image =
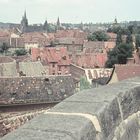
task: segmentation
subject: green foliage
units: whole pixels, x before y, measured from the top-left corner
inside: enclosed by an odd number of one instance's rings
[[[106,67],[111,68],[115,65],[113,64],[126,64],[127,60],[127,58],[132,57],[133,46],[130,44],[123,43],[121,44],[120,44],[113,49],[113,50],[108,53],[108,61],[106,63]]]
[[[136,48],[138,49],[139,46],[140,48],[140,34],[137,34],[136,37]]]
[[[120,32],[117,34],[116,45],[118,45],[122,43],[122,34]]]
[[[134,34],[140,34],[140,26],[136,26],[138,27],[135,27],[134,32]]]
[[[128,30],[129,30],[132,35],[134,31],[134,26],[133,25],[129,25],[131,26],[128,26]]]
[[[126,39],[126,43],[128,44],[133,42],[132,35],[132,34],[134,31],[134,27],[132,26],[124,27],[116,26],[118,27],[114,26],[113,27],[108,29],[108,32],[112,32],[117,34],[116,46],[117,45],[118,45],[122,43],[123,42],[122,39],[122,35],[126,35],[127,36]]]
[[[110,28],[109,28],[107,32],[112,32],[118,34],[120,31],[121,33],[121,27],[120,26],[114,27],[114,26]]]
[[[93,34],[88,36],[88,41],[96,41],[96,36]]]
[[[9,48],[9,46],[5,43],[3,43],[0,47],[0,52],[3,53],[5,52],[6,53]]]
[[[117,34],[116,46],[113,50],[108,53],[108,61],[106,63],[106,67],[112,68],[114,65],[115,64],[126,64],[127,60],[128,57],[132,57],[133,47],[132,43],[133,44],[132,32],[133,34],[135,31],[135,30],[134,26],[123,27],[123,28],[119,26],[117,27],[113,27],[110,29],[108,30]],[[127,36],[126,39],[126,43],[123,43],[122,39],[122,35],[126,35]]]
[[[88,36],[88,41],[108,41],[109,37],[105,32],[97,31]]]
[[[24,49],[19,49],[14,51],[16,52],[14,54],[18,55],[16,56],[26,55],[27,53],[28,52]]]
[[[129,29],[127,28],[123,28],[119,26],[115,27],[117,26],[112,26],[114,27],[109,28],[107,32],[112,32],[118,34],[127,35],[129,31]]]
[[[121,64],[126,64],[127,58],[133,57],[132,56],[133,48],[134,47],[130,44],[123,43],[119,45],[118,48],[118,63]]]
[[[90,84],[85,77],[81,77],[80,80],[80,90],[88,89],[92,87],[91,86]]]
[[[50,33],[55,31],[56,30],[52,27],[54,26],[51,26],[49,23],[47,27],[47,32]]]
[[[112,32],[117,34],[120,33],[123,35],[134,34],[140,34],[140,26],[137,25],[137,24],[134,24],[130,25],[126,27],[116,26],[111,27],[106,31],[108,32]]]
[[[132,36],[130,32],[127,34],[126,43],[128,44],[132,44],[133,42]]]

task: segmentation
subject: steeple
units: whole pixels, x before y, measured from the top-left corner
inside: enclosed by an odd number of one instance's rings
[[[114,27],[118,27],[119,25],[117,19],[117,18],[116,16],[112,25]]]
[[[83,30],[83,25],[84,27],[82,20],[79,26],[80,29]]]
[[[48,23],[47,18],[44,23],[44,26],[48,25]]]
[[[60,27],[61,25],[59,17],[58,16],[57,23],[57,30],[60,30]]]
[[[26,11],[25,9],[24,14],[21,21],[21,31],[24,32],[25,32],[27,27],[28,27],[28,20],[26,15]]]
[[[26,9],[24,12],[24,18],[27,19],[26,14]]]
[[[117,19],[115,16],[114,23],[114,24],[118,24]]]
[[[48,23],[47,19],[46,19],[43,26],[43,30],[47,32],[48,30],[48,25],[49,27]]]

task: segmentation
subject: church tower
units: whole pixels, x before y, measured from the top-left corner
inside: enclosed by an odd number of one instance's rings
[[[43,26],[43,30],[46,32],[50,31],[49,30],[49,28],[47,27],[49,27],[47,19],[46,19]]]
[[[57,21],[57,25],[55,26],[57,26],[57,30],[60,30],[61,25],[59,17],[58,17]]]
[[[113,26],[116,26],[114,27],[118,26],[118,22],[116,16],[113,23]]]
[[[115,16],[114,23],[114,24],[118,24],[117,19]]]
[[[25,10],[24,15],[22,18],[21,23],[21,30],[22,32],[26,32],[26,30],[28,26],[28,20],[26,15],[26,11]]]

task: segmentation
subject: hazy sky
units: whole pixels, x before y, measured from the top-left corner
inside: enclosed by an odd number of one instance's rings
[[[88,22],[94,22],[92,23],[101,22],[112,22],[116,16],[119,22],[121,21],[130,20],[140,20],[140,14],[139,16],[140,11],[139,8],[140,4],[140,0],[0,0],[0,22],[10,22],[19,23],[21,19],[25,9],[26,9],[28,19],[29,23],[42,23],[47,18],[48,22],[55,22],[58,16],[60,17],[60,21],[62,22],[66,22],[79,23],[82,21],[83,23]]]

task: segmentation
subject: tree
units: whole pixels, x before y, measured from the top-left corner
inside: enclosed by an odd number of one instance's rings
[[[5,43],[3,43],[0,47],[0,52],[2,53],[6,53],[9,48],[9,46]]]
[[[130,32],[128,28],[126,27],[116,26],[118,27],[114,26],[110,28],[106,31],[108,32],[112,32],[118,34],[127,35],[128,33],[129,32]]]
[[[140,48],[140,34],[137,34],[136,37],[136,48],[137,50],[139,46]]]
[[[106,63],[106,67],[111,68],[115,65],[113,64],[126,64],[127,60],[127,58],[133,57],[132,56],[133,48],[132,44],[120,43],[122,44],[120,44],[113,49],[113,50],[108,53],[108,61]]]
[[[117,34],[119,34],[117,33],[121,31],[121,27],[119,26],[115,27],[117,26],[114,26],[110,28],[106,31],[108,32],[112,32]]]
[[[129,27],[128,25],[128,29],[132,35],[134,31],[134,25],[130,25]]]
[[[91,86],[90,84],[85,77],[81,77],[80,80],[80,90],[88,89],[92,87]]]
[[[114,48],[112,51],[108,52],[108,59],[106,63],[106,67],[111,68],[112,68],[114,64],[118,64],[118,60],[117,53],[118,55],[117,48]]]
[[[19,49],[14,51],[16,52],[14,54],[18,55],[16,56],[26,55],[27,53],[28,52],[24,49]]]
[[[121,44],[117,47],[118,49],[118,63],[121,64],[126,64],[127,60],[127,58],[133,57],[132,56],[133,48],[134,47],[130,44],[123,43]]]
[[[88,41],[96,41],[96,35],[94,34],[88,36]]]
[[[43,30],[48,31],[48,23],[46,19],[45,22],[43,26]]]
[[[133,39],[131,33],[130,32],[127,34],[126,43],[128,44],[132,43],[131,44],[133,43]]]
[[[88,41],[108,41],[109,37],[105,32],[99,31],[97,31],[88,36]]]
[[[116,45],[118,45],[122,43],[122,36],[121,32],[118,32],[116,41]]]

